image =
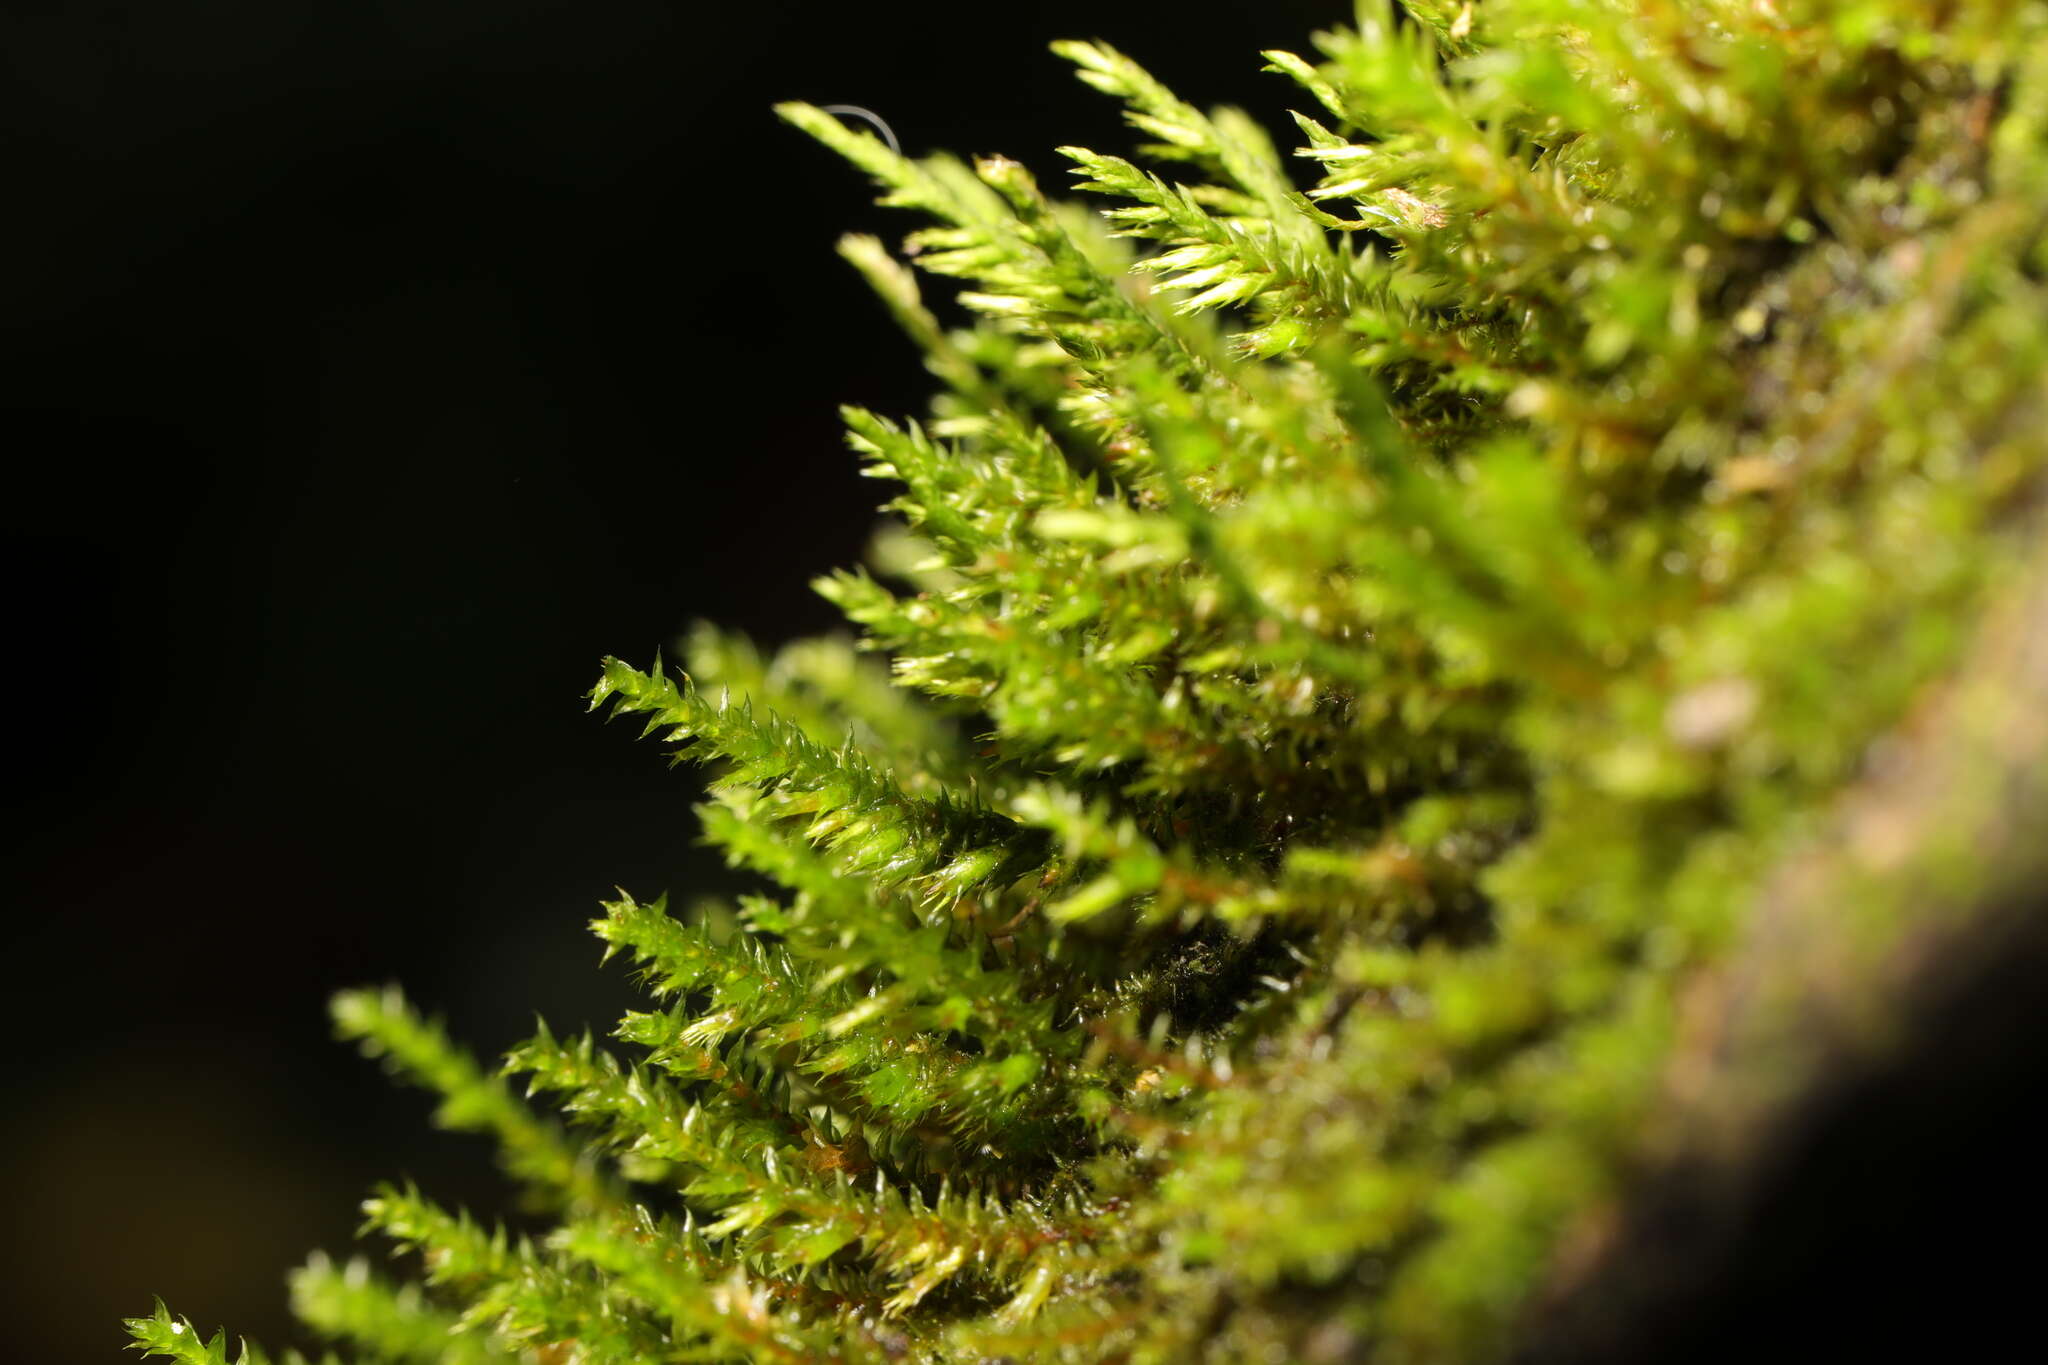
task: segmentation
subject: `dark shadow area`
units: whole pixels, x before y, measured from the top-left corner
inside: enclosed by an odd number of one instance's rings
[[[1900,1048],[1885,1059],[1843,1066],[1786,1116],[1753,1168],[1740,1172],[1679,1169],[1648,1189],[1599,1269],[1543,1323],[1519,1365],[1702,1365],[1731,1361],[1968,1359],[1998,1354],[2026,1335],[2042,1259],[2031,1243],[2048,1205],[2048,1187],[2035,1156],[2040,1099],[2048,1087],[2048,906],[2031,899],[2002,908],[1901,1013]]]

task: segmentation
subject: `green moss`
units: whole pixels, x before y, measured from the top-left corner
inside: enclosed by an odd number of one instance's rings
[[[511,1060],[572,1124],[540,1119],[392,997],[344,996],[342,1026],[447,1098],[442,1121],[499,1135],[510,1174],[561,1221],[537,1243],[507,1241],[404,1191],[370,1202],[372,1228],[424,1254],[425,1293],[315,1262],[297,1283],[308,1324],[370,1361],[1483,1359],[1511,1346],[1533,1301],[1660,1157],[1702,1131],[1700,1038],[1734,1031],[1756,1114],[1808,1074],[1783,1035],[1713,1013],[1714,982],[1751,970],[1779,1018],[1817,981],[1848,1019],[1904,943],[1996,882],[2018,856],[1972,767],[1867,862],[1818,854],[1870,787],[1874,749],[1913,715],[1949,716],[1964,762],[1996,764],[1995,738],[1932,700],[1994,665],[1961,664],[2020,561],[2043,460],[2040,375],[2048,370],[2048,12],[2036,4],[1413,2],[1320,37],[1321,61],[1266,54],[1299,94],[1302,178],[1244,114],[1196,111],[1107,47],[1063,44],[1085,80],[1127,103],[1153,166],[1069,148],[1089,211],[1051,201],[1015,162],[911,161],[815,108],[782,110],[925,219],[906,249],[921,271],[958,282],[973,325],[949,333],[923,305],[915,276],[871,238],[846,242],[944,386],[922,424],[849,411],[851,439],[903,522],[873,566],[820,584],[863,635],[761,653],[705,628],[680,680],[610,661],[594,694],[711,769],[703,829],[764,893],[683,917],[623,895],[595,928],[643,967],[658,1005],[620,1025],[632,1059],[543,1033]],[[139,1345],[194,1363],[226,1356],[164,1313],[132,1325]],[[1872,908],[1837,939],[1801,905],[1848,893]]]

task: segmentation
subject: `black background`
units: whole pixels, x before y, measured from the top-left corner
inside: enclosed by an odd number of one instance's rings
[[[328,1038],[323,1001],[338,986],[395,979],[488,1057],[526,1034],[537,1011],[561,1028],[608,1025],[633,996],[583,926],[614,883],[643,895],[719,888],[725,876],[692,842],[692,778],[580,705],[605,652],[644,662],[699,616],[781,640],[833,624],[808,579],[860,555],[880,496],[840,446],[837,403],[916,412],[929,387],[912,352],[830,245],[844,230],[905,231],[851,171],[770,116],[776,99],[863,103],[888,117],[910,150],[1006,151],[1063,185],[1055,144],[1129,148],[1115,111],[1044,50],[1055,36],[1106,36],[1198,103],[1242,102],[1282,131],[1289,87],[1258,72],[1260,47],[1300,48],[1341,4],[688,6],[669,0],[246,0],[9,4],[0,15],[1,448],[10,665],[5,1104],[6,1358],[52,1365],[122,1359],[119,1320],[162,1296],[201,1322],[288,1342],[282,1274],[315,1246],[345,1252],[369,1185],[410,1175],[447,1201],[490,1210],[499,1196],[484,1143],[430,1131],[426,1102]],[[1694,1244],[1684,1307],[1648,1317],[1612,1358],[1772,1358],[1789,1340],[1758,1328],[1793,1307],[1816,1346],[1881,1345],[1906,1313],[1944,1333],[1950,1299],[1892,1293],[1906,1267],[1945,1266],[1959,1325],[1994,1323],[2022,1265],[1974,1239],[1975,1211],[2040,1195],[2018,1110],[2041,1086],[2040,934],[1968,1020],[1930,1026],[1914,1061],[1818,1117],[1727,1233],[1699,1234],[1681,1200],[1665,1245]]]
[[[1182,7],[1001,4],[688,5],[667,0],[235,0],[7,4],[0,20],[1,424],[12,707],[5,1155],[9,1358],[52,1365],[123,1358],[118,1320],[162,1295],[178,1310],[273,1344],[289,1340],[281,1276],[315,1246],[345,1253],[369,1185],[411,1175],[448,1200],[488,1208],[498,1195],[483,1141],[432,1133],[425,1101],[328,1037],[323,1001],[338,986],[395,980],[488,1056],[525,1035],[537,1010],[559,1027],[609,1024],[633,997],[584,926],[614,883],[642,894],[715,888],[724,874],[693,844],[692,777],[581,706],[603,653],[646,661],[698,616],[779,640],[833,625],[807,581],[860,555],[882,496],[840,444],[837,403],[916,413],[930,388],[917,358],[831,244],[847,229],[898,235],[915,220],[875,208],[860,176],[771,116],[777,99],[863,103],[887,116],[909,149],[1016,154],[1060,187],[1059,143],[1129,149],[1116,109],[1044,49],[1057,36],[1114,40],[1198,102],[1247,103],[1277,128],[1292,98],[1256,55],[1263,46],[1301,47],[1341,4]]]

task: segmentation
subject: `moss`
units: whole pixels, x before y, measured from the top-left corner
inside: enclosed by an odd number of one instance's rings
[[[705,629],[680,679],[610,661],[594,695],[711,769],[704,832],[767,890],[684,918],[623,895],[596,928],[644,967],[658,1007],[621,1025],[637,1061],[545,1033],[511,1060],[579,1126],[573,1137],[533,1114],[395,999],[346,996],[343,1026],[449,1097],[443,1122],[498,1133],[512,1173],[561,1223],[539,1243],[507,1242],[404,1191],[371,1202],[372,1228],[425,1254],[428,1296],[314,1266],[299,1283],[313,1325],[375,1359],[440,1359],[422,1321],[462,1360],[1479,1360],[1517,1348],[1542,1302],[1585,1276],[1645,1175],[1682,1153],[1733,1161],[1836,1053],[1884,1044],[1889,991],[2025,862],[2012,765],[2048,745],[2014,703],[2034,675],[2023,639],[2048,342],[2048,10],[2000,3],[1409,3],[1320,37],[1321,61],[1267,54],[1300,95],[1303,180],[1247,116],[1196,111],[1110,48],[1063,44],[1085,80],[1127,103],[1153,166],[1067,148],[1093,214],[1051,200],[1016,162],[913,159],[815,108],[782,111],[924,217],[904,253],[926,274],[957,281],[972,322],[949,332],[881,243],[845,243],[945,386],[922,424],[849,412],[850,437],[902,521],[872,568],[821,583],[863,638],[799,643],[771,657]],[[139,1343],[192,1362],[222,1357],[164,1312],[133,1324]],[[1942,780],[1913,800],[1882,796],[1899,753]]]

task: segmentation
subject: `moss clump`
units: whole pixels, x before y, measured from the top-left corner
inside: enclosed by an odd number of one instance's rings
[[[890,667],[829,640],[775,654],[701,630],[682,678],[608,662],[595,694],[712,770],[703,829],[764,891],[679,915],[623,895],[594,927],[643,966],[656,1005],[617,1029],[633,1058],[544,1033],[509,1060],[574,1126],[540,1119],[392,996],[344,996],[341,1026],[448,1096],[444,1121],[500,1135],[511,1174],[559,1218],[537,1241],[509,1239],[398,1189],[369,1202],[372,1228],[424,1256],[425,1291],[316,1261],[296,1281],[306,1321],[372,1361],[1476,1360],[1513,1347],[1535,1301],[1588,1265],[1642,1172],[1711,1131],[1700,1097],[1741,1092],[1742,1129],[1816,1064],[1790,1024],[1821,982],[1830,1037],[1860,1037],[1899,946],[1992,886],[2024,841],[1985,842],[2004,756],[1973,723],[2027,671],[1972,635],[2021,562],[2039,470],[2048,334],[2048,10],[1993,2],[1414,0],[1320,37],[1322,61],[1266,54],[1300,94],[1301,182],[1246,115],[1193,110],[1114,50],[1063,44],[1084,79],[1126,102],[1162,171],[1072,148],[1084,204],[1056,203],[1013,161],[913,160],[812,107],[782,111],[925,218],[905,252],[926,273],[958,281],[973,324],[949,331],[924,307],[913,273],[870,238],[843,244],[922,349],[943,390],[922,424],[849,411],[851,438],[903,522],[873,566],[820,584]],[[1970,761],[1876,835],[1853,823],[1877,748],[1916,711]],[[192,1363],[226,1358],[163,1311],[132,1326],[141,1345]],[[1938,702],[1963,677],[1992,700]]]

